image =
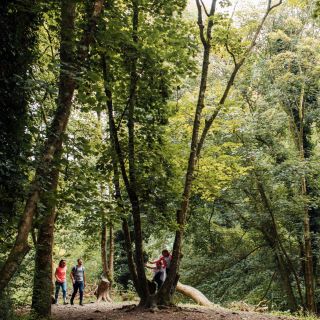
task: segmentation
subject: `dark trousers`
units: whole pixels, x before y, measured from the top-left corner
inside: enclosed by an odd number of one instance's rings
[[[157,272],[155,275],[153,280],[157,283],[157,289],[158,291],[161,287],[163,283],[163,281],[161,279],[161,274],[162,274],[161,272]]]
[[[74,300],[74,299],[79,289],[80,299],[80,303],[82,303],[83,299],[84,282],[82,281],[75,281],[75,283],[73,285],[73,291],[72,296],[70,301],[72,305]]]

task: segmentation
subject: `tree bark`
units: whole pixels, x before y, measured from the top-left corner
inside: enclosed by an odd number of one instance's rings
[[[112,302],[111,295],[112,282],[113,274],[113,255],[114,253],[109,250],[109,255],[107,258],[107,226],[105,221],[103,221],[101,231],[101,258],[102,262],[103,272],[102,278],[94,294],[97,296],[97,302],[105,301]],[[111,273],[111,268],[112,270],[112,276]],[[110,245],[109,248],[110,250]]]
[[[114,260],[115,246],[114,231],[114,227],[112,222],[110,222],[109,229],[109,251],[108,264],[110,279],[112,283],[114,276]]]
[[[54,225],[56,216],[55,197],[59,176],[59,172],[58,168],[54,168],[51,174],[51,180],[52,178],[50,189],[46,193],[46,198],[42,197],[42,201],[44,205],[46,212],[43,217],[38,232],[38,239],[36,247],[35,267],[33,287],[32,306],[33,310],[40,316],[45,317],[51,316],[51,307],[53,287],[52,271],[52,252],[54,237]]]
[[[106,222],[104,221],[102,222],[101,233],[101,259],[103,271],[103,276],[108,278],[109,272],[107,257],[107,229]]]
[[[135,256],[138,279],[141,289],[141,303],[143,304],[149,295],[147,280],[145,272],[143,253],[143,245],[139,198],[137,192],[135,154],[135,121],[134,117],[136,101],[136,90],[138,78],[137,71],[138,52],[135,46],[138,44],[139,9],[139,0],[132,0],[133,9],[132,24],[132,38],[133,44],[130,55],[130,85],[129,92],[128,115],[128,134],[129,168],[130,188],[128,191],[131,204],[134,228]]]
[[[94,294],[96,295],[97,299],[97,303],[103,301],[112,303],[113,302],[110,296],[110,294],[111,282],[106,278],[102,278]]]

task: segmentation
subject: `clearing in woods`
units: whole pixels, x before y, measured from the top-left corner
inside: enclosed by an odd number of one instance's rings
[[[164,320],[168,319],[173,320],[223,320],[280,320],[278,319],[286,320],[293,319],[292,317],[278,316],[252,312],[235,311],[222,308],[217,306],[210,308],[196,306],[186,306],[164,309],[154,312],[147,310],[143,310],[132,309],[133,305],[129,305],[121,303],[114,303],[110,304],[104,303],[91,303],[83,306],[75,305],[61,305],[53,306],[52,313],[54,320],[94,320],[98,319],[111,320],[145,320],[149,319],[156,320]]]

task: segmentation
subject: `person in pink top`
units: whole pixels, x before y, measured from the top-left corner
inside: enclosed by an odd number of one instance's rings
[[[66,262],[65,260],[61,260],[59,263],[59,265],[56,269],[55,274],[55,304],[58,304],[58,297],[60,289],[61,286],[63,297],[63,301],[65,305],[67,304],[66,299],[67,286],[66,277],[66,273],[67,269]]]

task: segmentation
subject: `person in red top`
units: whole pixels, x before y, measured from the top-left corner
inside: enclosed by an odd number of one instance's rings
[[[155,261],[153,261],[149,262],[157,265],[157,264],[161,263],[166,270],[166,276],[169,273],[170,269],[171,262],[172,258],[172,256],[168,250],[166,249],[165,248],[162,252],[162,254],[159,259]]]
[[[58,304],[58,297],[60,289],[60,287],[61,287],[63,295],[63,301],[65,305],[67,304],[66,299],[67,288],[66,275],[67,268],[65,260],[61,260],[59,263],[59,265],[56,269],[55,274],[55,304]]]

